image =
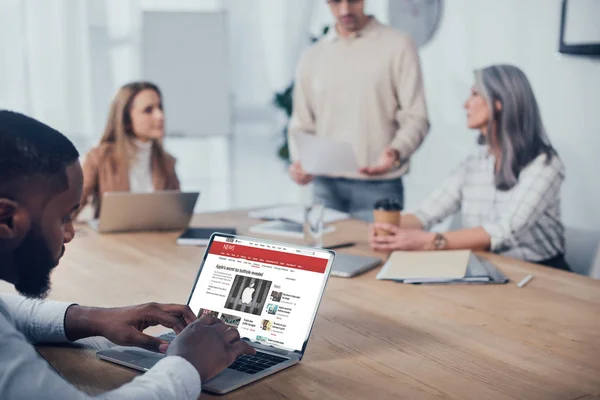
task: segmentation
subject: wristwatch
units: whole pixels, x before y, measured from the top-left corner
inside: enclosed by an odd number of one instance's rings
[[[446,248],[447,246],[447,240],[444,235],[440,233],[436,233],[436,234],[433,241],[433,246],[435,250],[442,250]]]

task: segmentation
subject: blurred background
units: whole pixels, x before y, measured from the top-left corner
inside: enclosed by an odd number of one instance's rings
[[[301,51],[321,36],[333,20],[324,0],[0,0],[0,108],[12,109],[33,116],[64,132],[75,142],[82,154],[97,143],[102,133],[110,102],[119,86],[133,80],[150,79],[163,89],[167,129],[166,147],[178,160],[177,170],[184,190],[201,190],[197,212],[299,201],[311,187],[301,189],[288,178],[284,134],[290,111],[294,71]],[[567,167],[567,176],[562,193],[564,222],[571,227],[598,229],[600,214],[595,212],[600,196],[596,159],[600,145],[600,58],[559,53],[562,0],[367,0],[367,10],[381,21],[410,32],[419,45],[432,131],[413,158],[412,169],[405,181],[406,205],[410,209],[426,196],[475,146],[476,133],[466,129],[463,105],[473,82],[472,70],[494,63],[516,64],[528,75],[537,97],[548,134]],[[579,0],[587,3],[591,13],[584,13],[581,34],[600,37],[600,0]]]

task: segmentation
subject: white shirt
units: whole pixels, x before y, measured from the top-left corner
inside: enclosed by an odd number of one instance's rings
[[[152,165],[151,161],[152,157],[152,149],[153,143],[152,141],[144,142],[134,139],[133,142],[137,151],[136,152],[136,156],[129,168],[129,177],[130,191],[134,193],[146,193],[153,192],[154,188],[152,176]]]
[[[542,153],[521,171],[518,182],[513,188],[507,191],[501,191],[496,188],[494,181],[495,157],[489,154],[485,145],[475,153],[468,157],[451,176],[418,207],[414,214],[422,223],[426,230],[454,213],[461,211],[463,228],[482,227],[491,237],[491,251],[507,256],[534,262],[546,260],[564,253],[564,228],[561,221],[560,202],[560,188],[565,176],[564,167],[558,156],[554,156],[550,162],[546,164],[546,156]]]
[[[0,400],[29,400],[33,399],[62,400],[83,400],[92,398],[79,390],[66,381],[44,360],[37,353],[31,343],[68,342],[64,328],[64,321],[66,310],[73,303],[33,300],[14,295],[0,294]],[[164,358],[145,374],[137,377],[131,382],[119,388],[93,398],[102,400],[119,399],[131,400],[154,399],[158,400],[177,399],[197,399],[201,392],[201,382],[196,369],[186,360],[177,356],[170,356]]]

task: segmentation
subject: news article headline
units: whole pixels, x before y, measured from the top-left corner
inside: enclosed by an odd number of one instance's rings
[[[259,272],[243,269],[241,269],[233,267],[229,267],[218,265],[217,264],[216,269],[221,270],[238,273],[251,275],[259,277],[261,277],[265,274],[263,272]]]

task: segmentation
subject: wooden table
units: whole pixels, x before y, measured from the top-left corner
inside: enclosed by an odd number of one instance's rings
[[[600,282],[581,276],[492,255],[485,255],[513,281],[505,285],[430,285],[413,286],[375,280],[377,269],[354,279],[331,278],[303,361],[296,366],[224,396],[233,399],[389,399],[440,399],[600,399]],[[150,301],[185,303],[205,249],[175,245],[176,233],[154,233],[99,235],[83,228],[79,237],[69,245],[64,260],[54,274],[52,298],[77,301],[81,304],[108,306],[125,305]],[[95,359],[94,350],[108,345],[104,339],[90,339],[76,346],[39,346],[39,352],[69,381],[88,393],[101,393],[130,381],[138,373]],[[342,250],[349,253],[371,254],[366,241],[366,225],[358,221],[344,221],[336,224],[336,230],[326,242],[358,241],[358,246]],[[196,215],[192,224],[196,226],[236,226],[241,234],[247,234],[247,228],[256,222],[249,219],[245,210],[224,213]],[[536,276],[525,288],[517,289],[514,283],[531,272]]]

